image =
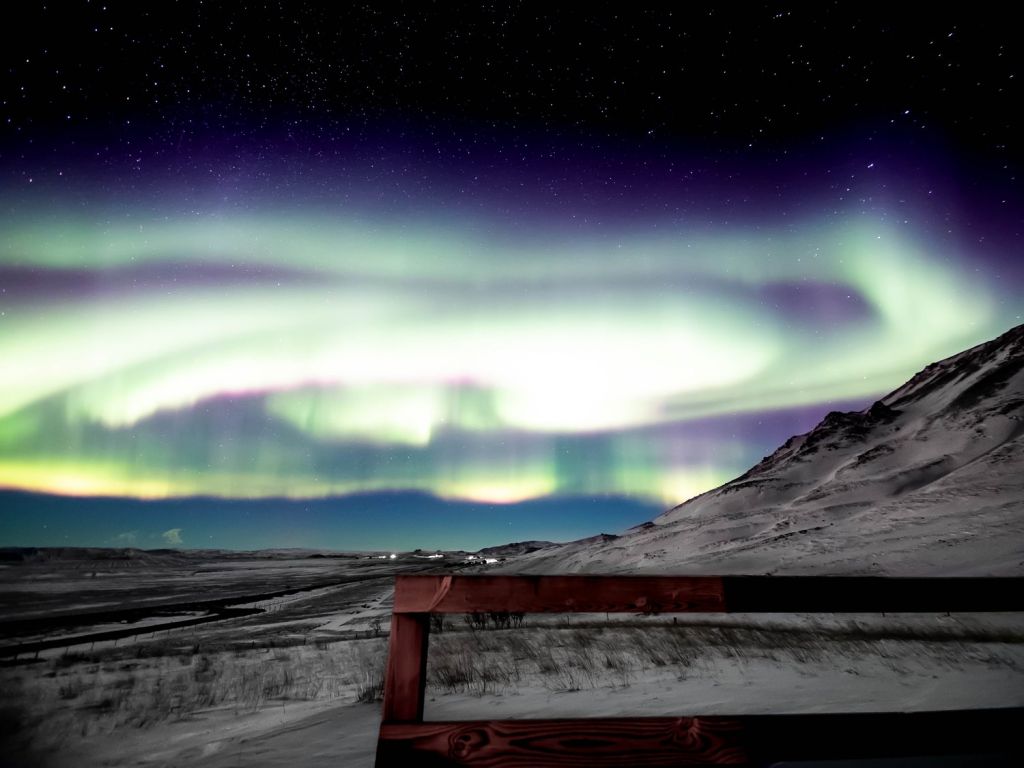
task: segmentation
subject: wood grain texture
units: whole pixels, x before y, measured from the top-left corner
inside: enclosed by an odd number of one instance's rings
[[[423,715],[429,630],[429,618],[427,614],[394,614],[392,618],[388,657],[385,676],[383,719],[387,721],[422,722]]]
[[[1019,736],[1024,725],[1024,708],[878,714],[769,715],[726,717],[527,720],[400,724],[382,723],[376,766],[464,766],[554,768],[561,766],[621,766],[766,765],[783,760],[858,759],[952,755],[1005,758],[1012,764],[1024,756],[1024,746]]]
[[[744,765],[748,758],[739,740],[739,723],[723,718],[629,718],[593,720],[522,720],[457,723],[429,723],[417,725],[382,724],[376,766],[518,766],[533,768],[552,766],[653,766]]]
[[[396,579],[394,611],[398,613],[408,612],[461,613],[495,610],[518,612],[679,612],[687,611],[718,612],[725,610],[721,577],[661,577],[633,576],[619,577],[574,575],[570,576],[442,576],[398,575]]]

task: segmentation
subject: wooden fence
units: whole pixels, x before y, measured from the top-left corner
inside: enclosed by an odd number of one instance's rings
[[[767,765],[783,760],[888,758],[957,755],[985,758],[985,765],[1017,764],[1024,755],[1024,708],[898,713],[664,717],[434,722],[423,721],[430,614],[501,611],[534,613],[601,612],[635,613],[724,612],[762,613],[929,612],[1024,611],[1024,578],[985,578],[573,576],[519,576],[397,575],[376,766],[519,766],[534,768],[569,766]]]

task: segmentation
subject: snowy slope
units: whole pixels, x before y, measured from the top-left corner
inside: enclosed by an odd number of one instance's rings
[[[605,542],[577,542],[529,555],[515,569],[529,572],[582,571],[636,571],[746,573],[942,574],[1024,574],[1024,326],[1019,326],[996,339],[929,366],[898,389],[861,412],[831,413],[810,432],[792,438],[744,475],[664,513],[654,521]]]

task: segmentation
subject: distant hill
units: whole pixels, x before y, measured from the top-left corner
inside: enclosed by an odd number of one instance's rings
[[[488,547],[479,550],[478,554],[487,557],[501,557],[518,556],[531,553],[540,550],[557,546],[556,543],[548,541],[523,541]]]
[[[861,412],[830,412],[811,432],[795,436],[745,474],[609,541],[584,540],[529,555],[515,567],[528,572],[585,571],[630,571],[752,573],[935,574],[1024,574],[1024,326],[1018,326],[996,339],[926,367],[905,384]]]

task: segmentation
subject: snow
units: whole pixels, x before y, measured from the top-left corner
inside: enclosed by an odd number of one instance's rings
[[[373,766],[380,716],[379,706],[360,704],[339,706],[335,703],[290,703],[251,714],[238,715],[233,709],[210,710],[196,714],[188,720],[164,724],[154,729],[123,729],[81,742],[74,751],[64,750],[49,755],[47,764],[57,768],[76,768],[83,765],[125,766],[200,766],[207,768],[222,768],[250,765],[288,768],[299,765],[309,768],[343,766]]]
[[[923,575],[1024,575],[1024,325],[999,338],[931,366],[863,412],[829,414],[812,432],[792,438],[741,477],[664,513],[649,526],[633,529],[619,537],[576,542],[526,555],[504,569],[533,573],[570,572],[626,572]]]
[[[803,639],[765,651],[742,646],[704,647],[688,664],[649,665],[624,677],[607,670],[572,689],[558,688],[559,675],[528,674],[515,684],[481,695],[427,688],[426,721],[516,718],[651,716],[930,710],[1023,706],[1024,645],[1017,643],[880,639],[810,646]],[[205,768],[252,765],[274,768],[337,766],[368,768],[373,765],[381,705],[273,701],[258,712],[240,714],[229,707],[196,712],[185,720],[165,722],[148,729],[124,729],[93,735],[70,750],[58,751],[47,764],[62,768],[73,765],[138,766],[194,766]],[[942,628],[954,634],[1024,630],[1024,619],[1014,614],[963,615],[948,617],[862,615],[843,616],[735,615],[721,617],[724,624],[757,626],[779,630],[814,627],[827,630],[855,624],[871,632],[884,628],[912,631]],[[542,645],[558,634],[539,626],[510,633],[521,641]],[[499,642],[502,633],[485,632],[483,638],[473,633],[446,634],[443,639],[458,645],[490,637]],[[613,626],[597,636],[604,642],[618,631]],[[577,629],[567,629],[563,639],[573,642]],[[708,622],[708,617],[687,617],[683,621]],[[494,652],[511,656],[498,642]],[[800,656],[816,648],[825,654]]]

